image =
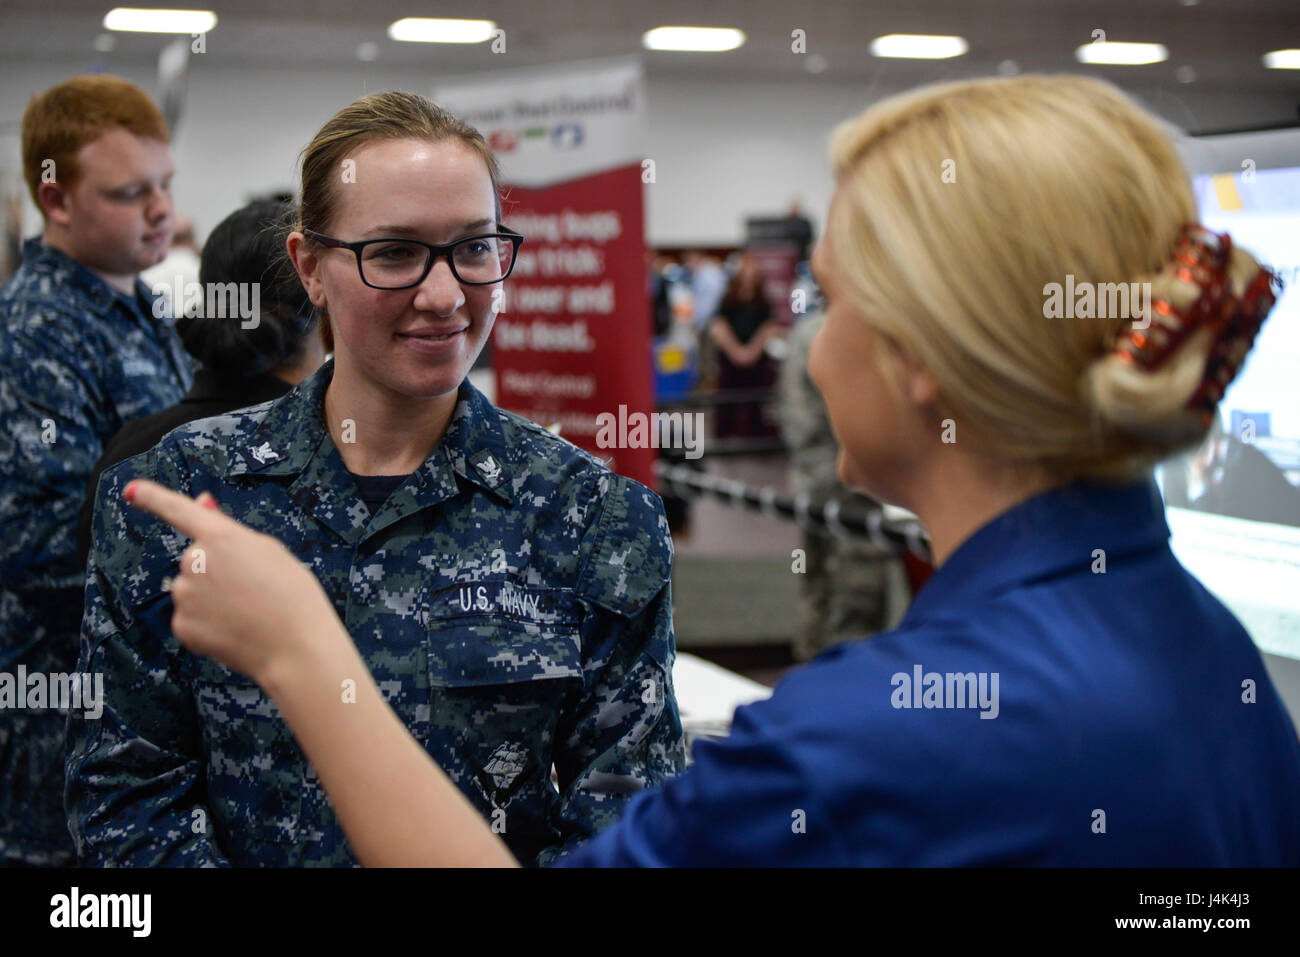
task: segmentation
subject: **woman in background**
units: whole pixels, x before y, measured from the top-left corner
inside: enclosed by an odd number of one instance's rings
[[[718,387],[721,392],[755,390],[771,387],[775,379],[774,368],[765,351],[767,342],[780,334],[780,326],[772,318],[772,310],[762,287],[762,273],[756,258],[752,253],[744,253],[718,307],[718,314],[709,325],[710,338],[718,348]],[[762,418],[762,402],[751,401],[723,402],[717,406],[716,434],[719,438],[734,437],[752,438],[775,433]]]
[[[1190,183],[1160,126],[1111,86],[1088,78],[1023,76],[932,86],[881,102],[839,129],[831,146],[837,186],[813,268],[830,301],[808,362],[841,446],[840,473],[845,482],[916,512],[929,532],[937,571],[895,631],[833,648],[786,677],[769,700],[738,709],[729,738],[696,745],[694,765],[663,787],[636,796],[619,822],[560,860],[571,865],[1300,865],[1300,742],[1249,635],[1173,556],[1151,465],[1197,442],[1272,304],[1277,280],[1227,239],[1199,229]],[[360,665],[317,585],[276,543],[161,487],[144,483],[125,489],[137,504],[166,518],[211,554],[208,576],[183,574],[175,587],[177,638],[253,676],[279,704],[325,783],[362,861],[374,864],[500,864],[511,858],[396,720],[372,685],[348,719],[329,703],[336,680]],[[1071,276],[1079,284],[1150,283],[1156,307],[1090,318],[1046,319],[1045,289]],[[277,600],[235,599],[273,579]]]

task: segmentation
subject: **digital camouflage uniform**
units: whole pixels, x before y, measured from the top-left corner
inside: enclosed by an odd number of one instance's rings
[[[85,580],[76,542],[76,523],[88,480],[107,440],[128,420],[153,413],[177,401],[191,382],[190,363],[169,320],[153,317],[154,298],[139,279],[132,297],[117,291],[66,254],[34,239],[24,245],[24,262],[0,293],[0,671],[16,678],[22,666],[28,674],[68,674],[75,666]],[[65,711],[0,708],[0,863],[67,864],[75,859],[62,802]]]
[[[873,634],[887,627],[887,597],[890,565],[894,560],[868,542],[848,541],[825,531],[803,531],[806,572],[800,577],[804,624],[791,649],[798,660],[808,660],[824,648],[841,641]],[[779,382],[781,435],[790,453],[792,492],[818,499],[837,497],[844,499],[856,494],[845,487],[838,477],[838,447],[823,402],[806,369],[811,342],[824,320],[824,314],[816,313],[797,322],[788,339],[789,352],[783,364]]]
[[[96,501],[79,666],[105,673],[103,719],[70,721],[66,796],[71,828],[82,863],[157,865],[351,865],[356,863],[324,791],[271,701],[253,682],[179,646],[169,629],[172,605],[164,587],[188,541],[120,500],[122,489],[133,477],[148,477],[191,496],[210,491],[227,514],[280,539],[316,573],[390,705],[524,863],[543,863],[615,819],[632,793],[663,781],[684,766],[682,730],[670,679],[674,652],[669,585],[672,548],[660,499],[644,486],[609,471],[591,456],[516,415],[497,410],[466,380],[447,432],[420,468],[371,516],[326,429],[320,409],[333,362],[279,400],[181,426],[152,450],[104,473]]]

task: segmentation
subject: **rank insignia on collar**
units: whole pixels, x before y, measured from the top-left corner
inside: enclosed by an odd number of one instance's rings
[[[490,455],[481,461],[476,463],[475,466],[480,472],[488,483],[495,485],[500,481],[501,475],[501,469],[493,457]]]
[[[271,449],[269,442],[265,442],[259,447],[254,448],[251,453],[254,459],[260,464],[265,464],[271,460],[278,459],[279,455]]]

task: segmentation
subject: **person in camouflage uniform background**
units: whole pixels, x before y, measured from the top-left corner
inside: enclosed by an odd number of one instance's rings
[[[792,643],[794,658],[805,662],[826,647],[844,640],[868,636],[889,627],[892,614],[889,599],[891,577],[901,575],[896,558],[867,542],[841,539],[827,531],[802,531],[806,569],[800,580],[804,624]],[[787,339],[788,350],[778,382],[781,435],[790,453],[790,476],[792,493],[818,499],[829,497],[870,499],[843,486],[837,471],[839,449],[822,401],[807,373],[808,354],[813,338],[824,322],[824,313],[817,312],[797,322]]]
[[[171,229],[171,160],[166,123],[154,103],[136,86],[112,76],[70,79],[31,100],[22,121],[24,171],[32,196],[46,221],[43,237],[25,242],[22,265],[0,293],[0,609],[0,672],[10,675],[67,675],[75,666],[85,578],[76,543],[76,520],[88,479],[106,441],[126,422],[177,402],[191,381],[190,363],[170,322],[137,273],[164,257]],[[0,707],[0,864],[61,865],[75,860],[62,802],[65,711],[51,707]]]
[[[449,245],[435,258],[390,236],[469,243],[467,261],[480,264],[481,234],[497,234],[501,213],[495,161],[479,133],[417,94],[387,93],[362,97],[327,122],[304,153],[301,219],[287,244],[335,358],[276,402],[197,421],[173,431],[155,448],[104,473],[95,502],[79,665],[104,675],[104,719],[70,719],[66,795],[69,824],[84,864],[345,865],[357,863],[326,795],[272,702],[250,681],[182,649],[171,631],[169,580],[187,543],[121,501],[126,482],[144,476],[195,496],[207,490],[232,517],[279,539],[315,573],[388,701],[412,733],[523,862],[545,864],[612,821],[635,792],[663,781],[685,766],[683,735],[672,684],[671,541],[659,496],[537,425],[491,406],[465,377],[494,323],[499,283],[510,270],[516,239],[494,238],[486,281],[466,281]],[[335,246],[361,236],[377,236],[375,259]],[[375,279],[400,273],[406,277],[376,290]],[[348,161],[359,171],[352,182],[338,175]]]

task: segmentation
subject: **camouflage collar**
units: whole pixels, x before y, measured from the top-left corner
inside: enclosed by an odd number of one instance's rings
[[[135,299],[141,295],[146,302],[153,303],[157,298],[143,281],[137,276],[135,280],[135,295],[128,295],[116,290],[83,264],[65,252],[45,243],[39,238],[30,238],[23,243],[23,265],[37,272],[64,272],[70,285],[82,296],[80,303],[100,317],[108,312],[116,299],[120,299],[132,309],[137,309]]]
[[[332,357],[315,373],[272,404],[251,438],[232,448],[227,475],[248,474],[296,476],[321,467],[344,468],[323,417],[323,397],[332,377],[334,364]],[[518,466],[515,458],[505,439],[498,410],[466,379],[460,386],[457,404],[445,433],[418,470],[420,489],[430,489],[433,497],[427,504],[453,496],[459,490],[450,472],[492,494],[506,504],[512,504],[511,479]]]

